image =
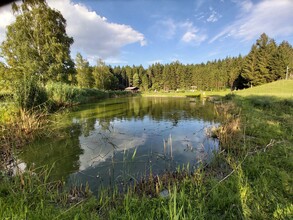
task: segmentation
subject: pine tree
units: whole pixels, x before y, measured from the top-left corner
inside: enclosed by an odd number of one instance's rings
[[[285,79],[286,77],[287,68],[292,67],[293,65],[293,49],[291,45],[288,42],[284,41],[278,46],[278,48],[277,49],[271,58],[270,63],[271,73],[274,77],[275,80],[280,79]]]

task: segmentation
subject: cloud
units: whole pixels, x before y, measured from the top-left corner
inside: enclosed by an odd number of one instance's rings
[[[223,16],[217,12],[212,8],[210,7],[209,9],[211,13],[209,17],[208,17],[206,21],[208,22],[212,22],[212,23],[217,21]]]
[[[184,28],[186,28],[186,30],[184,34],[180,40],[186,43],[192,43],[196,45],[198,45],[202,42],[207,39],[207,36],[205,34],[201,33],[200,34],[200,30],[194,26],[192,22],[188,21],[180,25]]]
[[[292,26],[293,15],[292,11],[293,7],[293,0],[280,0],[276,1],[270,0],[264,0],[258,3],[254,4],[251,1],[247,0],[239,3],[240,9],[240,17],[230,25],[210,40],[210,43],[222,38],[231,37],[245,41],[251,40],[256,38],[265,32],[267,34],[271,37],[288,36],[293,33],[293,24]]]
[[[141,46],[146,46],[145,36],[128,25],[109,22],[105,17],[102,17],[95,12],[90,10],[85,6],[79,3],[74,3],[69,0],[59,1],[49,0],[48,3],[52,8],[55,8],[61,12],[67,21],[67,32],[69,36],[73,36],[74,40],[73,49],[84,52],[89,56],[97,56],[104,59],[115,57],[119,54],[122,47],[128,44],[136,43],[140,43]]]
[[[86,6],[79,3],[74,3],[69,0],[58,1],[52,0],[48,0],[48,5],[52,8],[59,10],[67,21],[67,26],[66,30],[68,35],[74,37],[74,43],[72,46],[72,50],[82,52],[87,57],[98,57],[104,59],[117,57],[120,53],[122,47],[129,44],[138,43],[142,46],[146,46],[146,41],[144,35],[127,25],[110,22],[104,17],[102,17],[95,12],[90,10]],[[1,19],[0,20],[0,41],[2,42],[5,38],[5,32],[6,26],[12,23],[15,19],[11,11],[11,4],[0,8]]]
[[[6,5],[1,7],[0,8],[0,13],[1,17],[0,22],[0,43],[5,40],[6,34],[5,36],[6,30],[6,26],[7,26],[16,20],[13,14],[11,9],[11,5]]]
[[[204,34],[203,34],[201,30],[194,26],[193,22],[189,21],[190,20],[184,21],[175,21],[171,18],[166,18],[168,19],[162,19],[156,22],[154,29],[156,34],[160,37],[166,40],[170,40],[177,39],[184,43],[191,43],[195,45],[198,45],[206,39],[208,37]]]

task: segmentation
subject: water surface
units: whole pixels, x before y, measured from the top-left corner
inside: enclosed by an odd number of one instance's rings
[[[206,130],[212,126],[216,126],[218,121],[214,113],[213,103],[203,103],[202,101],[189,98],[160,98],[134,97],[132,98],[124,98],[110,99],[92,104],[83,105],[68,113],[54,117],[57,135],[53,135],[54,138],[45,138],[38,140],[25,149],[20,158],[28,164],[38,166],[55,164],[51,174],[58,179],[62,178],[71,182],[88,183],[94,192],[101,186],[118,184],[127,181],[137,181],[142,177],[150,173],[157,174],[184,166],[196,167],[200,161],[209,161],[218,146],[217,140],[207,137]]]

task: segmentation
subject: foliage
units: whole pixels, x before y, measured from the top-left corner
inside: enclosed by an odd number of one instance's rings
[[[34,0],[30,1],[23,1],[22,5],[13,4],[13,10],[16,17],[16,21],[7,27],[6,38],[1,47],[1,51],[3,56],[6,61],[9,75],[14,79],[21,77],[25,74],[37,76],[44,82],[49,80],[67,81],[69,74],[74,72],[73,67],[73,63],[70,57],[70,46],[73,42],[73,39],[67,36],[65,28],[66,26],[66,22],[61,13],[50,8],[44,0]]]
[[[3,219],[99,219],[95,212],[95,199],[90,197],[90,196],[86,191],[79,189],[73,189],[70,191],[65,191],[65,187],[61,181],[53,182],[49,180],[50,169],[45,168],[31,170],[31,171],[15,177],[10,177],[3,175],[0,176],[1,185],[0,188],[0,218]],[[72,198],[78,195],[78,199],[74,200],[70,199]]]
[[[47,100],[47,95],[45,89],[40,84],[37,80],[36,77],[23,75],[23,80],[21,80],[17,81],[15,85],[14,100],[18,107],[22,109],[31,109],[45,103]]]
[[[77,104],[81,103],[85,103],[91,100],[96,101],[100,99],[108,97],[108,94],[99,90],[95,89],[85,88],[81,88],[76,86],[72,86],[64,83],[54,83],[52,82],[47,84],[46,89],[49,98],[52,104],[59,106],[64,106]]]
[[[293,58],[293,51],[292,47],[289,43],[284,41],[278,47],[274,40],[269,38],[266,34],[262,34],[260,37],[252,47],[250,52],[244,59],[243,69],[241,75],[244,79],[247,86],[254,86],[263,84],[274,81],[280,79],[285,79],[286,71],[287,66],[291,66]]]
[[[94,68],[93,73],[92,71],[93,78],[95,82],[94,87],[101,90],[109,90],[117,88],[118,84],[118,79],[114,76],[113,71],[109,71],[112,69],[111,68],[106,66],[104,62],[100,59],[99,59],[96,66]]]
[[[81,87],[85,87],[88,88],[92,87],[93,83],[93,78],[90,66],[89,67],[89,63],[87,60],[83,59],[82,55],[79,52],[76,56],[76,61],[75,59],[76,64],[76,68],[77,74],[76,76],[78,85]]]
[[[33,175],[29,179],[27,174],[10,179],[3,179],[0,189],[0,212],[3,218],[13,217],[46,218],[72,218],[133,219],[250,219],[289,219],[292,215],[292,187],[293,182],[292,175],[293,166],[292,162],[293,132],[292,127],[293,103],[291,98],[284,99],[276,97],[252,96],[255,88],[245,90],[247,96],[229,95],[229,102],[233,101],[235,103],[229,107],[220,104],[220,108],[227,108],[225,115],[229,118],[240,117],[240,130],[236,133],[237,138],[230,132],[229,144],[221,147],[221,151],[209,165],[204,165],[196,170],[186,170],[178,168],[176,172],[159,176],[154,175],[146,177],[143,181],[139,182],[133,187],[128,188],[125,194],[119,194],[118,190],[101,192],[96,198],[82,199],[75,203],[68,203],[71,194],[53,187],[54,183],[48,183],[48,179]],[[270,85],[271,88],[280,86],[277,82]],[[166,196],[159,195],[163,191],[167,192]],[[242,109],[236,111],[233,107]],[[263,102],[267,104],[258,104]]]

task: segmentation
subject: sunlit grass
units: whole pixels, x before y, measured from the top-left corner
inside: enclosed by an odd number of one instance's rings
[[[211,96],[217,95],[218,96],[224,96],[230,93],[231,93],[229,89],[225,90],[223,90],[217,91],[219,90],[209,91],[197,91],[199,90],[191,91],[172,91],[166,92],[162,91],[154,92],[155,91],[147,92],[142,92],[141,95],[147,97],[188,97]]]
[[[162,175],[156,179],[149,178],[144,183],[143,188],[152,189],[153,194],[149,194],[145,191],[137,193],[138,184],[132,188],[128,188],[125,194],[103,192],[96,198],[91,197],[78,203],[68,204],[68,192],[63,194],[47,182],[47,177],[31,176],[21,176],[13,178],[0,177],[2,183],[0,187],[0,217],[11,219],[15,218],[50,219],[58,218],[95,219],[291,219],[293,215],[292,199],[293,171],[293,101],[287,98],[292,97],[293,81],[280,81],[273,83],[237,92],[228,98],[238,109],[237,111],[229,110],[221,112],[231,119],[237,120],[237,126],[241,126],[236,139],[232,131],[227,134],[232,136],[227,139],[227,144],[221,146],[221,151],[209,165],[193,171],[191,175],[184,175],[184,170],[177,169],[177,173],[165,179]],[[230,94],[229,90],[221,92],[206,92],[205,95],[219,95]],[[182,93],[175,93],[181,97],[194,95],[199,93]],[[160,192],[165,191],[169,192],[166,197],[160,196]],[[130,159],[135,159],[136,155],[135,149]],[[167,96],[175,96],[169,92]]]
[[[247,89],[241,90],[235,92],[233,93],[242,96],[249,96],[253,95],[262,96],[273,96],[281,98],[293,98],[293,80],[282,80],[278,81]]]

